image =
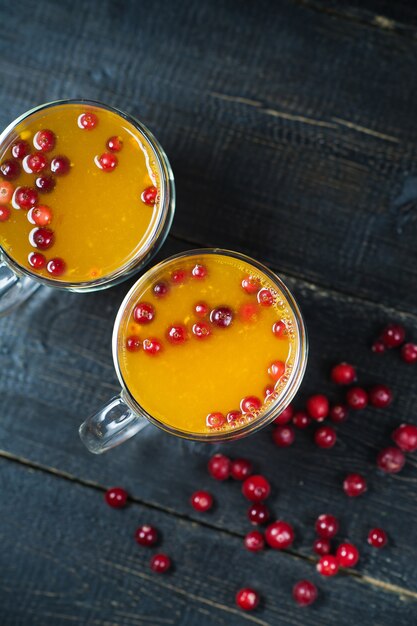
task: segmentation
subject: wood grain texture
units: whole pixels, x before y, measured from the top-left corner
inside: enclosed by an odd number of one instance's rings
[[[334,626],[335,622],[347,626],[360,623],[365,613],[374,625],[385,623],[412,623],[416,603],[379,588],[369,588],[353,577],[340,575],[335,581],[321,581],[310,563],[272,550],[255,555],[242,550],[241,538],[218,532],[133,503],[124,511],[115,511],[106,506],[101,492],[0,460],[0,504],[2,515],[1,532],[3,548],[0,552],[1,577],[0,586],[1,603],[0,614],[2,626],[64,626],[71,623],[95,626],[190,626],[198,623],[210,626],[298,626]],[[321,591],[320,600],[310,610],[299,610],[290,598],[293,583],[307,576],[315,580]],[[246,615],[234,606],[234,595],[240,587],[249,584],[262,591],[264,601],[257,611]],[[134,531],[142,522],[156,525],[163,537],[160,545],[152,549],[139,547],[133,539]],[[152,574],[148,565],[151,554],[164,550],[171,556],[176,569],[165,575]],[[355,596],[355,603],[346,600]]]

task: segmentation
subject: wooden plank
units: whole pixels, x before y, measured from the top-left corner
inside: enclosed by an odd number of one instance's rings
[[[244,3],[236,12],[234,4],[213,2],[192,10],[189,2],[161,2],[157,11],[151,2],[103,2],[98,12],[94,3],[26,0],[7,7],[8,26],[2,39],[7,53],[0,58],[0,71],[6,86],[0,97],[0,126],[38,101],[65,96],[83,96],[105,100],[140,116],[155,131],[170,155],[177,178],[178,210],[173,232],[189,241],[241,249],[262,259],[292,275],[304,277],[319,284],[417,312],[416,291],[410,288],[417,280],[417,254],[414,243],[417,188],[415,171],[417,130],[415,120],[417,42],[357,22],[336,18],[288,0],[278,3]],[[32,46],[32,32],[36,32],[38,45]],[[22,11],[32,19],[21,19]]]
[[[12,455],[99,485],[123,484],[136,499],[158,508],[195,519],[205,520],[214,527],[243,535],[247,532],[246,505],[235,482],[219,485],[208,477],[205,467],[208,457],[218,450],[252,459],[257,469],[270,477],[273,485],[272,511],[295,525],[297,532],[296,553],[311,556],[314,518],[326,510],[340,516],[342,525],[341,536],[357,543],[363,554],[358,570],[364,575],[417,592],[415,564],[417,555],[417,529],[414,523],[416,512],[414,489],[417,463],[412,459],[400,475],[394,477],[382,476],[375,468],[377,450],[389,443],[389,434],[399,422],[413,419],[416,402],[415,369],[401,362],[397,353],[377,357],[368,349],[371,340],[392,313],[373,304],[323,291],[304,282],[290,279],[289,283],[295,292],[306,318],[311,344],[310,361],[298,404],[311,392],[324,391],[336,400],[338,393],[326,380],[330,365],[344,359],[357,365],[360,379],[364,384],[387,382],[394,389],[395,401],[389,410],[370,409],[353,416],[338,429],[339,441],[331,451],[319,451],[312,442],[312,432],[298,434],[296,445],[291,449],[278,449],[272,444],[270,428],[250,438],[225,446],[212,446],[176,439],[151,426],[124,446],[101,457],[94,457],[85,451],[78,439],[77,428],[81,420],[117,391],[118,387],[112,367],[110,344],[112,322],[127,285],[92,295],[64,294],[45,289],[14,315],[0,321],[1,350],[0,371],[5,372],[0,381],[1,412],[0,433],[2,454]],[[217,511],[205,517],[195,515],[188,503],[190,495],[197,488],[213,489],[218,503]],[[340,486],[344,475],[352,471],[366,474],[370,485],[368,495],[356,500],[347,499]],[[390,546],[381,552],[365,546],[368,529],[376,525],[382,525],[390,535]],[[400,316],[411,334],[417,335],[417,320],[412,316]],[[179,250],[179,244],[171,239],[160,253],[165,256]]]
[[[112,510],[103,503],[102,492],[0,460],[0,493],[1,531],[3,548],[0,552],[1,578],[0,583],[1,625],[62,626],[73,623],[100,626],[190,626],[197,623],[205,626],[270,625],[295,626],[301,623],[306,626],[364,623],[412,623],[415,612],[415,600],[400,597],[383,589],[365,585],[351,576],[341,576],[331,581],[319,580],[310,562],[271,550],[255,555],[243,550],[240,538],[223,533],[135,504],[122,511]],[[291,600],[291,586],[302,577],[310,577],[319,585],[321,596],[316,606],[301,611]],[[262,593],[263,603],[255,612],[246,614],[235,607],[234,596],[239,586],[252,584]],[[133,534],[139,523],[155,524],[163,535],[162,545],[156,549],[140,548],[134,543]],[[167,575],[152,574],[148,566],[150,555],[163,549],[171,555],[176,569]]]

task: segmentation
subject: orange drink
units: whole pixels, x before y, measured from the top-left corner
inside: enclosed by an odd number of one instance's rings
[[[304,371],[306,352],[304,328],[298,309],[291,295],[280,280],[266,268],[242,255],[225,251],[200,250],[173,258],[148,271],[130,291],[120,309],[114,332],[114,356],[122,383],[136,407],[159,426],[182,436],[200,439],[218,439],[238,436],[242,432],[255,429],[288,404],[298,386]]]
[[[31,276],[58,286],[71,286],[75,289],[108,283],[137,270],[149,256],[162,232],[166,233],[172,216],[173,190],[170,168],[162,149],[146,128],[135,120],[110,107],[85,101],[65,101],[42,106],[24,115],[3,133],[0,139],[0,247],[12,266]]]

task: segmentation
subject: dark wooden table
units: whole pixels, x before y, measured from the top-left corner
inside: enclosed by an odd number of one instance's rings
[[[169,155],[177,179],[178,205],[172,231],[159,257],[192,247],[217,245],[242,251],[270,265],[294,290],[306,317],[311,343],[309,367],[297,404],[314,391],[335,392],[327,377],[331,364],[345,359],[356,364],[362,384],[388,382],[396,396],[389,410],[366,409],[339,426],[337,446],[323,453],[312,442],[312,429],[299,434],[292,449],[275,448],[269,429],[235,444],[212,447],[178,440],[153,428],[101,458],[88,454],[76,434],[79,422],[118,389],[111,358],[110,339],[114,315],[129,284],[86,296],[41,289],[24,307],[0,322],[0,534],[0,622],[2,626],[55,626],[77,624],[100,626],[217,625],[408,625],[417,624],[417,458],[410,457],[401,475],[387,476],[376,470],[375,457],[397,423],[417,420],[417,368],[402,363],[396,350],[378,358],[368,349],[373,338],[386,321],[399,320],[417,341],[417,80],[417,10],[413,1],[317,0],[170,2],[122,0],[0,1],[0,127],[34,105],[57,98],[83,97],[105,101],[138,116],[155,132]],[[242,538],[249,528],[238,483],[213,484],[204,466],[216,450],[248,458],[273,481],[272,512],[294,524],[297,537],[292,551],[251,554],[243,549]],[[359,545],[362,557],[356,569],[326,581],[316,574],[312,549],[314,517],[327,510],[341,517],[341,535]],[[163,549],[172,555],[176,570],[164,577],[148,570],[149,552],[134,544],[134,529],[144,522],[154,524],[163,532]],[[317,582],[321,598],[311,609],[298,609],[290,598],[293,582],[306,577]],[[234,604],[234,593],[242,585],[252,585],[262,593],[262,607],[245,615]],[[370,491],[360,499],[347,499],[340,486],[348,471],[367,475]],[[217,509],[206,515],[194,513],[188,502],[192,490],[205,487],[216,493]],[[106,487],[123,484],[133,498],[127,510],[113,511],[102,502]],[[365,544],[368,528],[382,525],[390,535],[389,546],[379,552]]]

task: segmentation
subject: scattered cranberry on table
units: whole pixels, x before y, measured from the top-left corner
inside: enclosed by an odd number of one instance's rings
[[[346,421],[348,414],[348,407],[344,405],[340,404],[336,404],[331,407],[329,413],[329,417],[332,422],[336,423],[340,423]]]
[[[331,551],[331,545],[330,540],[322,537],[316,538],[313,544],[313,551],[317,554],[321,556],[329,554]]]
[[[260,597],[257,591],[250,588],[243,588],[238,591],[235,598],[236,604],[242,609],[246,611],[254,610],[258,606],[260,601]]]
[[[397,473],[401,471],[404,466],[405,462],[405,456],[403,451],[396,447],[392,446],[384,449],[380,451],[377,457],[377,464],[378,468],[387,473]]]
[[[107,490],[105,494],[105,499],[107,504],[113,508],[122,508],[126,505],[128,497],[127,491],[120,487],[112,487]]]
[[[280,425],[284,425],[290,422],[293,417],[294,413],[293,405],[289,404],[273,421],[274,424]],[[274,387],[272,385],[271,387],[271,393],[275,392],[274,391]]]
[[[197,491],[192,494],[191,499],[191,504],[195,510],[201,512],[205,512],[211,509],[213,505],[213,497],[209,492],[205,491]]]
[[[402,423],[397,429],[393,431],[392,436],[391,434],[393,440],[399,448],[405,452],[415,452],[417,449],[417,426],[415,425]]]
[[[279,447],[289,447],[294,443],[295,439],[295,432],[292,426],[286,425],[284,426],[278,426],[273,430],[272,435],[275,444]]]
[[[356,373],[355,368],[351,365],[347,363],[343,362],[333,367],[331,371],[331,378],[333,382],[339,385],[348,385],[353,383],[356,379]]]
[[[317,446],[324,449],[328,449],[333,447],[336,443],[337,437],[335,430],[330,426],[324,426],[317,429],[314,435],[314,440]]]
[[[253,502],[259,502],[264,500],[268,498],[271,489],[269,483],[266,478],[261,475],[254,475],[247,478],[244,482],[242,486],[242,492],[245,498]]]
[[[156,529],[152,526],[146,524],[141,526],[136,530],[135,535],[135,539],[137,543],[143,546],[147,546],[147,547],[155,545],[158,540],[158,533]]]
[[[353,544],[349,543],[344,543],[339,545],[336,552],[336,556],[340,566],[346,568],[350,567],[354,567],[357,563],[359,559],[359,552],[357,548]]]
[[[265,542],[263,534],[260,532],[255,530],[250,532],[245,536],[244,540],[244,544],[247,550],[255,552],[263,550],[265,546]]]
[[[401,348],[401,356],[402,360],[409,364],[416,363],[417,361],[417,344],[413,343],[405,343]]]
[[[311,581],[307,580],[301,580],[294,585],[292,593],[293,598],[298,605],[303,607],[308,606],[314,603],[318,596],[318,591],[316,586]]]
[[[393,396],[391,389],[385,385],[375,385],[369,390],[368,395],[370,404],[375,407],[380,408],[384,408],[389,406],[392,402]]]
[[[294,540],[294,531],[291,525],[284,521],[280,520],[274,522],[267,527],[265,531],[265,540],[271,548],[280,550],[285,549],[291,546]]]
[[[249,477],[252,473],[253,469],[252,463],[246,459],[236,459],[231,462],[230,473],[232,478],[239,481],[244,480]]]
[[[261,525],[268,522],[270,517],[270,513],[269,510],[265,504],[261,502],[254,502],[249,508],[247,512],[247,517],[251,523],[257,525]]]
[[[358,474],[348,474],[343,483],[343,488],[345,493],[350,497],[356,497],[361,495],[367,491],[367,484],[365,479],[362,475]]]
[[[335,536],[339,529],[339,523],[338,519],[334,516],[329,514],[321,514],[317,519],[315,523],[315,530],[318,535],[322,538],[329,539]]]
[[[325,555],[320,558],[316,566],[317,571],[322,575],[328,577],[333,576],[337,574],[339,569],[339,563],[337,557],[329,554],[330,555]]]
[[[298,429],[303,430],[308,427],[311,423],[312,421],[311,419],[305,411],[297,411],[294,415],[292,419],[292,422],[294,426]]]
[[[388,324],[384,329],[382,333],[380,338],[384,345],[388,348],[393,348],[401,346],[404,342],[405,338],[405,330],[403,326],[399,324]]]
[[[385,352],[386,348],[385,344],[381,341],[383,340],[378,339],[373,343],[371,347],[372,351],[376,354],[381,354]]]
[[[220,454],[215,454],[208,462],[208,469],[209,473],[214,479],[222,481],[228,479],[230,475],[231,469],[231,462],[229,458],[224,455]]]
[[[346,396],[346,401],[349,407],[355,410],[360,410],[366,408],[368,401],[368,394],[363,388],[359,387],[353,387],[347,391]]]
[[[369,531],[367,540],[369,544],[373,547],[377,548],[381,548],[385,546],[388,540],[387,534],[383,529],[379,528],[374,528]]]
[[[150,566],[153,572],[160,573],[164,573],[168,571],[171,567],[171,560],[169,556],[162,553],[154,555],[151,559]]]
[[[327,417],[329,410],[329,402],[326,396],[322,394],[317,394],[310,397],[307,401],[306,407],[308,413],[311,418],[317,421],[323,421]]]

